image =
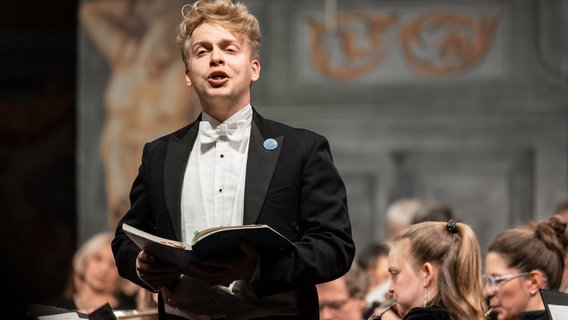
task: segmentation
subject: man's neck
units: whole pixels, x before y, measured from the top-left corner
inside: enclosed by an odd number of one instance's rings
[[[225,121],[248,105],[248,103],[236,107],[235,105],[228,108],[225,106],[207,105],[203,107],[204,112],[205,112],[210,116],[220,122],[224,122]]]

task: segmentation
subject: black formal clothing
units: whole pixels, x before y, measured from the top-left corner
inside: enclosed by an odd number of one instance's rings
[[[549,320],[548,313],[547,315],[546,310],[537,310],[535,311],[528,311],[519,313],[519,316],[520,320]]]
[[[336,279],[348,271],[354,258],[355,250],[348,211],[345,186],[333,162],[329,144],[326,138],[309,130],[293,128],[264,118],[253,107],[253,114],[246,171],[246,180],[244,206],[244,224],[257,223],[269,225],[295,243],[298,247],[284,256],[267,254],[260,257],[260,277],[255,289],[259,297],[295,290],[299,293],[300,311],[299,319],[319,319],[319,311],[316,284]],[[138,277],[135,268],[136,258],[140,250],[122,231],[121,226],[125,222],[137,228],[165,238],[181,240],[181,195],[184,174],[189,157],[198,133],[200,117],[196,121],[177,131],[146,144],[143,149],[142,162],[130,193],[131,207],[119,224],[112,246],[120,275],[150,290]],[[275,150],[264,149],[263,141],[273,137],[279,144]],[[163,302],[159,294],[160,319],[174,319],[171,315],[164,314]]]
[[[404,320],[451,320],[450,315],[446,308],[434,306],[429,307],[421,308],[414,308],[409,311],[403,319]]]

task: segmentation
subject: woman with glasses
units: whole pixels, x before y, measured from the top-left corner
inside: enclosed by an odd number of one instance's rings
[[[521,226],[503,231],[497,235],[489,246],[485,262],[484,286],[483,293],[487,297],[492,313],[492,317],[499,320],[548,320],[539,290],[540,288],[556,290],[560,287],[564,265],[564,257],[568,244],[568,237],[566,231],[566,224],[555,217],[545,220],[533,221]]]
[[[449,222],[430,221],[414,224],[397,234],[392,241],[388,257],[391,280],[389,291],[393,296],[394,309],[405,320],[483,320],[486,306],[482,292],[482,260],[478,241],[470,226],[450,220]],[[369,319],[394,319],[394,312],[389,311],[383,314],[374,316]]]

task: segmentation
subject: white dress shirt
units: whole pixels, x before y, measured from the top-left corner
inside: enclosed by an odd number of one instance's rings
[[[244,138],[240,141],[231,141],[225,135],[210,143],[203,143],[199,134],[190,154],[183,181],[181,205],[182,237],[183,242],[190,243],[195,232],[210,227],[234,225],[242,225],[244,208],[244,193],[248,148],[250,136],[250,130],[252,119],[252,108],[250,104],[222,123],[231,125],[240,121],[245,121]],[[222,124],[204,112],[201,121],[207,121],[213,130]]]

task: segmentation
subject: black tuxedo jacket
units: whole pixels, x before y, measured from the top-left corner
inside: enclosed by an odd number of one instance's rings
[[[297,248],[284,256],[267,254],[260,257],[260,280],[256,289],[259,297],[297,289],[300,294],[301,319],[319,319],[319,313],[316,284],[338,278],[349,270],[355,254],[344,183],[333,162],[329,144],[326,138],[308,130],[294,128],[280,123],[265,119],[254,108],[246,172],[244,215],[244,224],[255,223],[268,224],[296,244]],[[185,168],[198,132],[200,117],[196,121],[177,131],[148,143],[144,147],[141,164],[130,194],[131,207],[118,225],[112,246],[120,275],[150,290],[138,277],[134,266],[139,250],[121,229],[124,222],[161,237],[181,240],[181,192]],[[275,150],[265,150],[262,142],[273,137],[279,144]]]

